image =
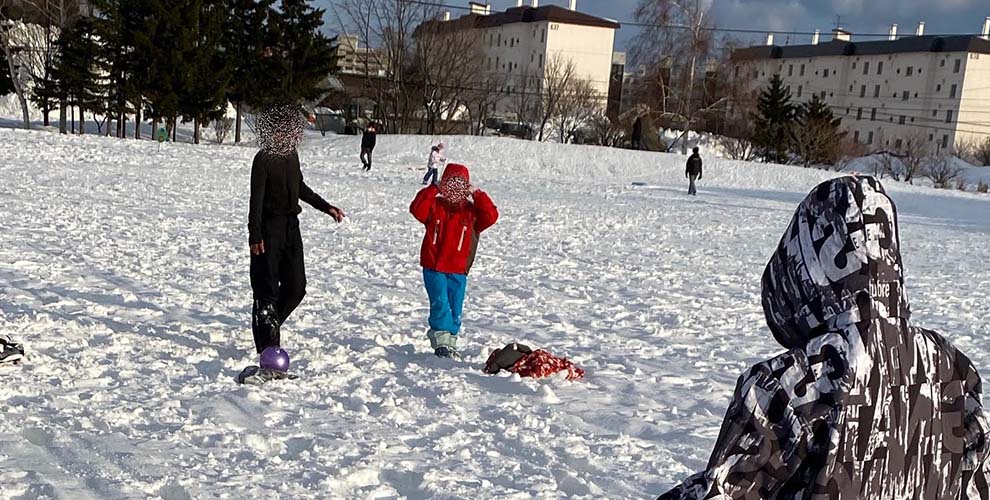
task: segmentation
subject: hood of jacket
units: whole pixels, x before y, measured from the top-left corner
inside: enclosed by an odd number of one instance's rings
[[[910,319],[910,311],[903,285],[903,267],[900,253],[896,208],[880,183],[874,177],[841,177],[821,184],[805,198],[798,208],[763,274],[763,307],[768,325],[776,340],[787,349],[804,348],[809,341],[830,331],[842,330],[854,324],[884,318]]]

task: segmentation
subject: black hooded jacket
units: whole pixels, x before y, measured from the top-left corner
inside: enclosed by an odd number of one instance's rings
[[[263,220],[277,216],[293,216],[301,213],[300,200],[327,214],[333,206],[309,188],[303,180],[298,154],[294,152],[287,156],[277,156],[262,150],[257,153],[252,166],[249,217],[249,243],[254,244],[263,240]]]
[[[367,129],[363,132],[361,144],[361,147],[365,149],[374,149],[376,145],[376,137],[377,133],[376,131],[368,130]]]
[[[969,359],[938,333],[912,325],[904,287],[896,209],[878,181],[872,177],[844,177],[822,183],[802,202],[763,275],[763,305],[768,325],[776,340],[789,351],[755,366],[740,378],[706,470],[688,478],[681,485],[661,496],[661,500],[739,499],[889,500],[986,500],[990,495],[987,482],[988,426],[981,405],[981,379]]]

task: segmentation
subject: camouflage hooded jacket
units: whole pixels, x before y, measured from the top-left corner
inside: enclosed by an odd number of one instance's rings
[[[868,177],[844,177],[822,183],[801,203],[763,275],[763,307],[772,335],[789,351],[753,367],[740,378],[706,470],[687,478],[681,485],[661,496],[659,500],[741,499],[841,499],[924,500],[988,499],[987,423],[982,410],[980,377],[968,358],[937,333],[912,326],[904,286],[895,206],[876,179]]]

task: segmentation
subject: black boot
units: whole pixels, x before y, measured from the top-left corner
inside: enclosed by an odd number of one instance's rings
[[[255,299],[253,310],[253,318],[252,325],[256,349],[259,354],[266,348],[270,346],[280,346],[280,322],[274,305],[270,303],[263,303]]]

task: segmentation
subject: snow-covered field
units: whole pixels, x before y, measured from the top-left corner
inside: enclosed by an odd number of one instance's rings
[[[301,381],[239,388],[232,377],[254,359],[250,332],[246,202],[252,148],[174,144],[161,154],[152,143],[0,129],[0,331],[25,340],[31,356],[25,366],[0,370],[0,498],[167,498],[650,498],[704,465],[737,376],[748,366],[779,351],[763,322],[758,277],[800,198],[830,172],[710,159],[698,198],[686,197],[681,156],[484,138],[446,137],[449,159],[467,164],[501,209],[503,219],[483,236],[467,294],[463,362],[436,360],[425,339],[426,302],[416,258],[422,230],[407,212],[429,148],[429,137],[380,136],[374,172],[362,173],[356,157],[358,138],[311,138],[301,153],[308,184],[349,213],[342,226],[310,210],[302,215],[310,294],[287,324],[283,337]],[[899,207],[909,290],[917,322],[945,333],[990,375],[990,272],[990,196],[889,185]],[[490,349],[515,340],[570,357],[588,371],[584,381],[532,380],[482,374],[481,366]]]

